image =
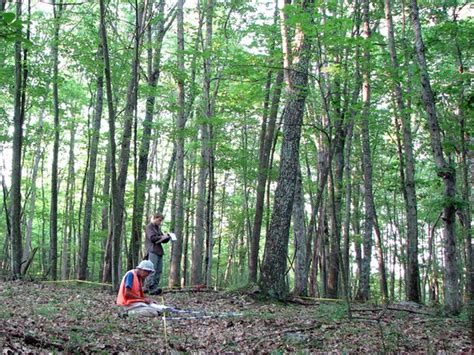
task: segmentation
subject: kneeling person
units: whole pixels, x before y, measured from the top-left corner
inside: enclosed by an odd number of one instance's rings
[[[152,262],[148,260],[142,260],[136,268],[127,272],[123,278],[120,286],[117,298],[117,305],[124,307],[124,314],[132,315],[133,314],[146,317],[151,317],[159,315],[162,310],[167,307],[158,305],[153,299],[144,296],[143,287],[143,282],[147,276],[154,272],[154,267]]]

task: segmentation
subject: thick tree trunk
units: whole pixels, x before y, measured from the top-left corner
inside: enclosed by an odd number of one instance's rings
[[[308,290],[308,269],[307,264],[308,260],[307,253],[308,253],[307,246],[307,239],[305,223],[304,206],[304,198],[302,180],[300,167],[298,167],[298,175],[295,190],[295,199],[293,207],[293,225],[295,249],[295,282],[293,294],[299,296],[307,296]]]
[[[419,69],[423,101],[427,115],[429,132],[431,137],[431,145],[433,156],[437,169],[438,176],[443,179],[444,187],[444,206],[443,211],[444,231],[444,252],[445,266],[444,270],[445,276],[444,290],[445,298],[445,307],[447,311],[452,314],[458,314],[461,309],[461,302],[459,290],[456,248],[455,221],[456,175],[455,169],[445,158],[443,151],[440,128],[437,115],[434,95],[431,87],[425,55],[425,49],[422,36],[417,0],[411,0],[411,16],[415,40],[415,48]]]
[[[296,173],[298,166],[300,139],[303,120],[305,101],[307,94],[308,72],[310,52],[310,40],[305,35],[299,25],[295,30],[295,46],[291,66],[286,66],[287,89],[288,97],[283,116],[284,127],[279,174],[269,232],[265,245],[265,257],[262,264],[260,284],[262,291],[270,297],[283,298],[287,297],[288,289],[285,278],[287,263],[289,230],[295,192],[296,180]],[[307,12],[311,19],[313,10],[312,1],[303,1],[302,6],[302,11]],[[282,38],[286,36],[286,23],[282,23]],[[289,64],[288,57],[284,60]],[[289,69],[293,69],[290,74]]]
[[[266,89],[266,94],[263,109],[263,115],[259,140],[259,162],[257,174],[256,200],[255,205],[255,212],[252,230],[250,240],[249,267],[249,282],[256,283],[258,271],[258,260],[260,245],[260,236],[264,210],[265,188],[267,180],[270,154],[275,134],[275,127],[278,111],[283,81],[283,70],[278,70],[273,89],[271,87],[273,70],[269,70],[267,78]],[[274,25],[278,20],[278,4],[275,0]],[[274,38],[269,50],[274,51]],[[270,100],[272,95],[271,107]]]
[[[84,209],[84,218],[81,240],[81,246],[78,271],[78,278],[81,280],[87,280],[89,245],[92,214],[92,210],[93,198],[96,174],[96,170],[98,150],[100,131],[102,113],[103,109],[103,75],[103,47],[102,43],[99,43],[97,58],[100,64],[97,74],[96,93],[96,101],[94,117],[94,121],[91,133],[91,141],[89,153],[89,166],[87,172],[87,178],[86,199]],[[101,36],[99,31],[100,42],[102,42]]]
[[[259,163],[257,175],[256,202],[255,213],[250,246],[249,269],[249,282],[257,282],[259,246],[260,242],[260,235],[264,209],[265,187],[267,180],[269,165],[269,161],[270,153],[275,134],[276,123],[283,81],[283,71],[279,70],[277,74],[275,81],[271,106],[268,122],[262,122],[262,130],[259,154]]]
[[[417,214],[416,192],[415,185],[415,165],[413,153],[413,149],[410,119],[405,108],[399,74],[399,67],[396,50],[392,17],[391,10],[391,0],[385,0],[385,15],[387,23],[388,43],[392,67],[394,75],[393,80],[393,84],[397,109],[396,114],[401,120],[403,127],[403,144],[406,158],[405,163],[404,185],[401,187],[404,191],[406,215],[407,215],[407,257],[408,255],[406,280],[407,282],[407,300],[415,302],[420,302],[420,281],[418,261],[418,237]],[[399,162],[403,167],[403,161]]]

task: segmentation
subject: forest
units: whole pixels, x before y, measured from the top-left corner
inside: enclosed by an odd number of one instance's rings
[[[153,213],[164,214],[163,231],[175,233],[177,241],[165,245],[161,286],[170,291],[196,287],[211,290],[242,290],[282,302],[294,298],[380,305],[408,302],[438,309],[444,316],[470,318],[474,336],[474,255],[472,249],[472,188],[474,184],[473,113],[474,5],[458,0],[29,0],[0,0],[0,171],[2,185],[0,231],[0,293],[18,282],[87,282],[117,290],[125,272],[135,267],[144,258],[144,228]]]

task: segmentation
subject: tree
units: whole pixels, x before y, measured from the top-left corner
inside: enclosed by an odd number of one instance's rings
[[[11,204],[11,241],[12,245],[11,268],[11,273],[13,278],[19,277],[21,272],[22,254],[21,216],[21,168],[22,146],[23,133],[22,96],[23,89],[22,76],[21,39],[21,26],[17,31],[17,38],[15,42],[15,76],[14,99],[14,110],[13,123],[14,127],[13,144],[12,169]],[[21,19],[22,9],[21,1],[16,1],[16,18]]]
[[[101,121],[103,108],[103,89],[104,83],[103,52],[102,37],[99,30],[99,45],[97,53],[98,65],[96,87],[96,101],[93,125],[91,133],[91,140],[89,152],[89,166],[87,172],[86,200],[84,210],[84,217],[82,233],[81,239],[82,238],[78,270],[78,279],[83,280],[87,279],[87,272],[90,236],[92,212],[93,196],[96,177],[96,171]]]
[[[285,16],[288,8],[283,5],[281,27],[285,67],[285,73],[286,87],[288,99],[284,109],[283,120],[284,124],[278,182],[275,194],[274,204],[269,231],[265,245],[265,256],[263,260],[261,271],[260,286],[263,292],[271,297],[280,298],[286,297],[288,289],[285,279],[288,250],[289,229],[294,199],[298,166],[300,137],[303,120],[305,101],[307,95],[308,73],[311,43],[310,35],[303,30],[303,24],[300,22],[295,29],[295,37],[294,49],[290,54],[289,47],[289,33]],[[313,1],[303,1],[298,4],[303,12],[311,19],[313,12]]]
[[[192,251],[192,265],[190,283],[193,285],[203,284],[202,262],[203,258],[203,248],[205,233],[206,197],[206,183],[209,171],[210,153],[209,131],[210,127],[210,121],[212,117],[211,90],[211,67],[212,63],[210,54],[212,50],[212,36],[213,0],[206,0],[204,13],[206,28],[206,33],[202,51],[206,53],[203,62],[203,117],[200,126],[201,154],[201,159],[199,167],[198,188],[198,193],[196,211],[195,236]]]
[[[407,299],[414,302],[420,302],[420,281],[418,261],[418,236],[416,191],[415,184],[415,164],[414,160],[410,118],[405,107],[404,100],[399,75],[399,67],[396,50],[390,0],[385,0],[385,14],[387,25],[388,44],[392,66],[393,84],[396,106],[396,111],[397,119],[401,120],[403,128],[403,145],[406,159],[405,162],[400,161],[400,165],[405,166],[405,174],[401,176],[402,188],[404,195],[407,220],[407,254],[408,258],[407,265]]]
[[[176,125],[176,133],[177,137],[176,148],[176,168],[175,189],[176,193],[175,206],[175,233],[177,239],[172,248],[172,257],[170,269],[169,284],[170,287],[181,286],[181,261],[183,245],[184,209],[184,176],[185,172],[184,167],[184,137],[184,130],[186,122],[185,109],[185,87],[184,74],[185,70],[184,61],[184,25],[183,12],[184,0],[179,0],[177,6],[177,43],[178,49],[177,56],[178,76],[177,80],[178,86],[178,115]]]
[[[455,219],[456,207],[455,203],[456,193],[456,170],[448,160],[447,162],[443,149],[441,135],[434,95],[431,87],[425,55],[425,48],[423,40],[417,0],[410,0],[410,10],[411,18],[414,34],[415,48],[421,84],[421,90],[423,102],[426,111],[429,131],[431,140],[431,148],[438,175],[443,181],[444,187],[443,218],[444,224],[443,239],[444,237],[445,279],[444,287],[445,301],[445,307],[448,312],[454,314],[458,314],[461,309],[461,303],[459,289],[456,250]]]
[[[52,46],[53,68],[53,95],[54,117],[54,141],[51,180],[51,200],[50,223],[50,268],[51,278],[56,281],[57,277],[57,266],[58,244],[58,188],[58,165],[59,143],[59,135],[60,131],[59,120],[60,113],[59,104],[59,77],[58,73],[59,59],[59,40],[60,22],[63,10],[62,0],[56,5],[56,0],[53,0],[54,28],[54,34]]]

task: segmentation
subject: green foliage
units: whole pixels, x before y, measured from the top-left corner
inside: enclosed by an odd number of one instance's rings
[[[23,38],[21,34],[21,30],[23,25],[21,19],[17,19],[15,13],[9,12],[2,12],[0,15],[0,41],[13,42],[18,40],[22,40]]]

